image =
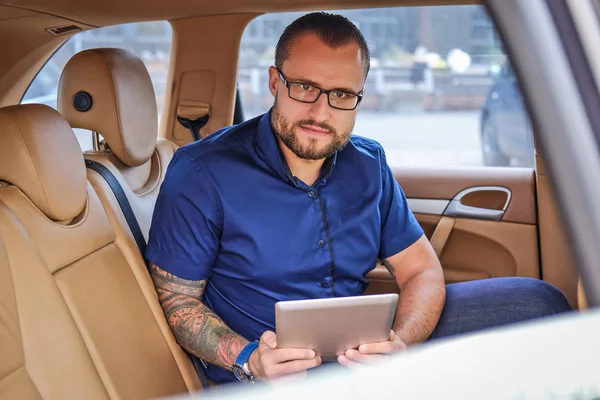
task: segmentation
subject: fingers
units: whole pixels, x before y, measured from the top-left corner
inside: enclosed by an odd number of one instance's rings
[[[265,372],[267,376],[271,379],[277,378],[283,376],[301,373],[309,369],[314,368],[320,365],[322,361],[321,357],[317,356],[313,358],[308,360],[295,360],[277,364],[271,364],[265,368]]]
[[[270,361],[277,363],[281,363],[296,360],[307,360],[314,359],[316,355],[314,351],[309,349],[289,348],[283,349],[274,349],[270,354]]]
[[[358,349],[361,353],[368,354],[387,354],[406,349],[407,347],[405,343],[391,330],[390,333],[389,340],[384,342],[370,343],[361,345]]]
[[[274,332],[270,331],[265,331],[261,337],[260,338],[260,343],[262,343],[273,349],[275,349],[277,346],[276,334]]]
[[[284,348],[278,349],[277,346],[276,334],[271,331],[265,331],[259,340],[274,351],[269,352],[269,361],[276,363],[281,363],[293,360],[303,360],[314,359],[316,355],[314,351],[310,349],[296,348]]]
[[[339,355],[337,359],[340,364],[349,368],[354,367],[358,365],[360,365],[360,363],[352,360],[350,359],[345,355]]]
[[[390,334],[387,341],[370,343],[360,345],[358,349],[350,349],[345,352],[345,354],[338,356],[338,362],[345,366],[350,367],[362,364],[373,364],[390,354],[407,348],[406,344],[399,338],[393,330],[390,330]]]
[[[386,341],[384,342],[372,343],[360,345],[358,349],[360,353],[367,354],[385,354],[390,353],[396,350],[395,342],[391,341]]]
[[[352,366],[359,364],[373,364],[380,360],[386,355],[402,350],[406,349],[406,344],[391,330],[388,340],[381,342],[369,343],[360,345],[358,349],[348,349],[345,354],[338,357],[338,362],[343,365]]]
[[[320,357],[316,355],[314,350],[310,349],[296,348],[277,348],[276,334],[271,331],[266,331],[261,335],[260,344],[255,354],[250,357],[251,365],[258,374],[259,378],[268,380],[290,375],[302,376],[303,371],[320,365],[322,361]]]
[[[351,349],[346,351],[345,356],[349,361],[360,364],[371,364],[375,363],[383,358],[383,356],[379,354],[366,354],[356,350]]]

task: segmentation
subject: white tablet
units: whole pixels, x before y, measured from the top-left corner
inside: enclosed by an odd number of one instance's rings
[[[348,297],[286,301],[276,302],[275,309],[277,344],[278,348],[287,348],[291,347],[312,349],[326,361],[333,361],[348,349],[355,348],[364,343],[380,342],[388,340],[395,314],[398,300],[398,294],[379,294]]]

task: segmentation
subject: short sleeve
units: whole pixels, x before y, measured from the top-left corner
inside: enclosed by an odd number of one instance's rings
[[[147,259],[161,268],[183,279],[194,280],[202,280],[209,277],[218,252],[220,236],[222,231],[222,210],[214,189],[200,163],[181,148],[176,153],[169,166],[160,190],[154,211],[146,253]]]
[[[382,197],[380,203],[381,227],[381,238],[379,256],[381,260],[392,256],[402,251],[411,245],[425,233],[409,208],[405,194],[396,180],[391,169],[387,163],[385,152],[381,149],[380,157],[382,176]]]

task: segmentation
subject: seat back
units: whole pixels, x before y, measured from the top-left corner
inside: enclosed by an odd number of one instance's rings
[[[147,242],[155,204],[168,166],[177,148],[175,144],[165,139],[157,138],[158,125],[155,95],[149,74],[142,61],[128,51],[112,48],[103,48],[83,51],[75,55],[67,62],[60,78],[58,96],[58,110],[73,128],[88,129],[101,135],[105,139],[102,148],[83,153],[85,158],[101,164],[109,170],[122,187],[144,237]],[[94,170],[88,170],[88,180],[98,194],[116,234],[116,241],[130,263],[139,285],[147,297],[156,299],[155,289],[146,267],[140,260],[144,257],[140,252],[126,219],[112,190],[104,178]],[[201,387],[197,374],[187,354],[174,340],[159,304],[152,301],[155,317],[165,322],[161,327],[165,332],[171,350],[188,385],[195,388]],[[77,95],[90,99],[91,107],[86,110],[77,104]]]
[[[87,129],[98,133],[104,138],[105,146],[101,151],[91,151],[84,154],[86,158],[101,163],[113,173],[123,188],[144,235],[147,241],[154,208],[167,167],[177,148],[175,144],[165,139],[158,139],[157,106],[150,76],[142,61],[128,51],[112,48],[103,48],[82,51],[71,58],[65,66],[60,79],[58,97],[58,110],[67,120],[73,128]],[[85,111],[77,105],[77,96],[88,96],[92,107]],[[95,186],[101,186],[97,181],[103,179],[97,174],[91,172],[90,177]],[[105,194],[110,197],[109,191]]]
[[[0,245],[0,322],[0,392],[0,399],[74,398],[105,399],[109,397],[66,302],[41,256],[17,217],[4,203],[0,202],[0,231],[6,239]]]
[[[34,346],[43,347],[43,353],[24,353],[27,369],[35,369],[37,380],[31,379],[42,398],[157,398],[199,389],[199,383],[181,369],[172,350],[175,341],[163,316],[156,312],[161,309],[155,294],[151,295],[142,288],[134,271],[144,268],[142,257],[128,257],[93,186],[87,180],[84,160],[75,137],[67,122],[55,111],[43,105],[22,105],[0,109],[0,180],[8,183],[0,187],[0,226],[4,237],[11,240],[7,247],[21,332],[22,347],[25,351],[38,335],[51,335]],[[74,383],[86,387],[90,393],[72,392]],[[24,323],[33,314],[44,323],[33,321],[30,329]],[[16,353],[12,357],[14,366],[20,363]],[[88,377],[78,381],[79,374]]]

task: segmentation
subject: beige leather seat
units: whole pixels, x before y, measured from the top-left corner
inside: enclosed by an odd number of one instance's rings
[[[139,274],[145,267],[135,245],[120,239],[97,193],[87,179],[84,160],[75,137],[67,122],[55,111],[43,105],[22,105],[0,109],[0,181],[5,182],[0,187],[0,234],[4,238],[5,248],[0,247],[0,355],[0,397],[13,398],[141,399],[161,397],[199,389],[200,385],[190,361],[176,343],[165,320],[148,275]]]
[[[42,257],[31,243],[23,226],[9,208],[0,200],[0,230],[6,238],[0,237],[0,399],[7,399],[109,399],[108,394],[96,369],[83,339],[59,289]],[[0,187],[0,195],[5,196],[6,190]]]
[[[105,139],[107,150],[85,152],[85,158],[99,162],[110,169],[123,187],[147,242],[154,207],[163,178],[177,146],[168,140],[157,138],[158,126],[156,100],[150,77],[142,61],[125,50],[109,48],[85,50],[73,56],[66,65],[60,79],[58,95],[58,110],[66,119],[73,128],[87,129],[100,134]],[[105,193],[102,200],[115,209],[119,208],[109,188],[97,173],[91,171],[89,176],[93,185]],[[91,99],[91,108],[87,111],[77,111],[73,101],[74,96],[81,92],[87,93]],[[128,232],[124,219],[122,226]]]
[[[58,109],[73,128],[87,129],[101,135],[104,140],[100,149],[83,153],[85,158],[99,163],[108,168],[120,184],[134,213],[146,242],[147,240],[155,204],[168,166],[177,148],[175,144],[158,136],[158,121],[155,95],[149,74],[142,61],[127,50],[113,48],[89,49],[76,54],[67,62],[60,78],[58,96]],[[88,179],[98,194],[120,243],[138,281],[145,294],[157,304],[155,290],[135,241],[117,200],[106,181],[96,172],[88,169]],[[174,340],[169,343],[186,375],[197,382],[197,375],[186,354]],[[73,100],[78,93],[85,93],[91,101],[91,107],[86,111],[78,110]],[[165,319],[159,304],[153,310],[157,318]],[[170,328],[165,324],[170,333],[166,336],[171,337]]]

